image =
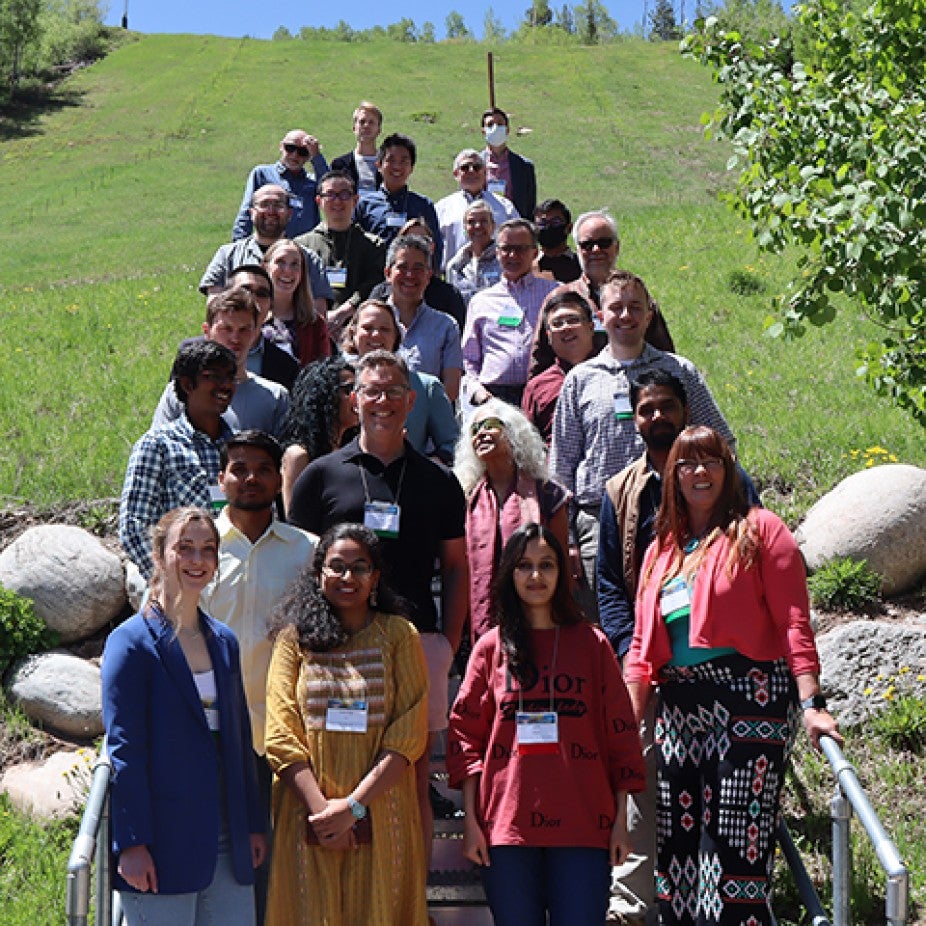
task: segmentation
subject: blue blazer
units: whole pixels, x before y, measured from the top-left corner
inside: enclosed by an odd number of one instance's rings
[[[138,613],[110,633],[104,651],[102,669],[103,709],[107,746],[112,763],[112,824],[114,853],[142,844],[148,847],[156,867],[160,894],[197,892],[211,885],[217,863],[220,821],[220,798],[224,796],[233,866],[237,882],[250,885],[254,880],[249,834],[265,831],[251,741],[249,717],[242,683],[237,639],[228,627],[200,612],[200,622],[215,673],[220,729],[218,739],[210,731],[192,675],[172,627],[153,613],[149,619]],[[121,890],[133,890],[116,873],[114,886]]]

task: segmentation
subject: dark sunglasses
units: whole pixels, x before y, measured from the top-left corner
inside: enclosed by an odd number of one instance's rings
[[[458,170],[465,173],[468,172],[478,172],[484,170],[484,164],[468,163],[464,163],[458,166]]]
[[[302,157],[309,157],[309,149],[306,147],[289,143],[284,143],[284,150],[290,154],[297,154]]]
[[[596,247],[602,250],[606,250],[612,246],[615,241],[614,237],[600,237],[602,238],[587,239],[578,242],[579,248],[584,251],[593,251]]]

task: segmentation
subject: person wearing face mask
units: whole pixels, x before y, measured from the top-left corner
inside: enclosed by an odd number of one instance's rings
[[[582,275],[582,268],[577,256],[568,246],[567,240],[572,228],[571,214],[567,206],[559,199],[546,199],[538,205],[534,211],[534,223],[537,228],[540,253],[535,263],[535,273],[549,277],[560,283],[572,283]]]
[[[486,166],[487,188],[490,192],[505,196],[513,203],[520,216],[533,216],[537,198],[535,169],[531,161],[511,151],[507,146],[509,131],[509,116],[501,109],[494,107],[483,112],[481,124],[487,147],[482,153]]]

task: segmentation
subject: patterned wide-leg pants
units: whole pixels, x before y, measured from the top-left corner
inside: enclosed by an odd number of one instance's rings
[[[658,768],[657,823],[657,897],[664,926],[672,924],[722,924],[726,926],[764,926],[771,923],[770,886],[780,795],[797,721],[796,686],[784,660],[759,664],[739,655],[727,655],[693,667],[667,667],[663,670],[655,731]]]

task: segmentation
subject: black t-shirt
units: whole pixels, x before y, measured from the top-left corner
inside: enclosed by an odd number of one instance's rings
[[[294,486],[288,520],[296,526],[319,535],[334,525],[348,522],[363,523],[366,498],[361,469],[365,472],[369,500],[399,504],[400,508],[399,537],[381,539],[388,571],[384,581],[410,603],[412,621],[421,633],[438,630],[436,608],[431,592],[431,578],[442,541],[464,537],[465,498],[461,487],[453,473],[418,453],[406,442],[404,455],[386,466],[376,457],[363,452],[356,438],[345,447],[313,461],[299,477]]]

